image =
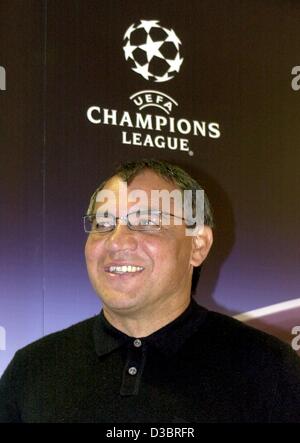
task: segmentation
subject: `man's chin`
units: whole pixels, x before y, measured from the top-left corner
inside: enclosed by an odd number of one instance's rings
[[[129,311],[134,311],[140,309],[142,304],[140,297],[137,296],[136,292],[131,294],[130,292],[125,294],[120,292],[121,293],[111,293],[108,295],[101,293],[105,295],[100,294],[100,298],[104,306],[108,309],[113,310],[119,313],[125,313]]]

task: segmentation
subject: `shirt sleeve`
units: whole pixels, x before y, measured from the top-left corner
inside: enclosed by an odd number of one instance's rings
[[[270,421],[273,423],[300,423],[300,358],[292,348],[288,346],[285,350],[282,361],[281,371],[278,378],[277,388],[272,410],[270,417]]]
[[[17,377],[21,377],[21,374],[18,374],[17,366],[18,358],[18,352],[17,352],[3,374],[0,380],[0,423],[20,423],[21,421],[20,412],[17,404],[16,385],[17,381]]]

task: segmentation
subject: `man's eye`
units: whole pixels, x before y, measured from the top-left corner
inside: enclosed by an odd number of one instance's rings
[[[148,226],[154,226],[159,225],[159,216],[155,215],[149,215],[145,216],[144,215],[140,216],[138,220],[139,220],[139,225]]]
[[[146,226],[155,224],[156,223],[152,220],[148,218],[140,218],[138,222],[139,222],[139,226],[140,225]]]
[[[97,222],[95,225],[96,229],[100,229],[104,227],[109,227],[111,226],[111,222],[104,221],[102,222]]]
[[[97,216],[94,220],[93,225],[94,229],[101,229],[111,227],[113,224],[114,223],[111,217],[99,216]]]

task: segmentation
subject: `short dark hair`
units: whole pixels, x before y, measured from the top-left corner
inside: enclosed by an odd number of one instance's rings
[[[137,175],[143,170],[148,168],[153,171],[166,180],[175,184],[181,191],[188,190],[192,190],[193,193],[193,208],[195,203],[195,194],[193,191],[200,190],[204,190],[204,224],[212,228],[214,227],[213,214],[212,208],[205,191],[201,185],[184,170],[178,166],[162,160],[152,159],[139,159],[141,160],[129,161],[122,163],[116,168],[115,173],[103,182],[100,185],[93,194],[91,198],[87,214],[93,214],[96,201],[97,193],[104,188],[108,180],[115,176],[119,176],[124,181],[130,184]]]
[[[204,191],[204,224],[212,228],[214,227],[213,211],[206,193],[201,185],[184,170],[180,167],[163,160],[151,159],[139,159],[141,160],[128,161],[121,163],[116,169],[113,175],[103,181],[93,194],[90,200],[89,207],[87,213],[88,215],[94,212],[95,205],[98,192],[103,189],[108,181],[114,176],[118,176],[129,185],[142,170],[147,169],[152,170],[164,179],[173,183],[182,191],[187,190],[192,190],[192,201],[194,208],[195,201],[194,197],[196,193],[193,191],[200,190]],[[193,294],[195,293],[201,271],[202,265],[194,268],[192,278],[192,285],[191,289]]]

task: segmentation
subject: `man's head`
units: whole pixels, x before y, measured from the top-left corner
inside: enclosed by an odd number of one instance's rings
[[[107,309],[126,313],[141,310],[146,314],[153,309],[166,309],[184,302],[190,295],[193,270],[201,266],[209,251],[213,240],[212,235],[213,219],[209,201],[205,195],[204,202],[204,226],[193,236],[186,235],[186,225],[174,223],[175,217],[170,216],[170,225],[160,225],[160,229],[134,230],[121,223],[117,223],[113,230],[105,232],[92,232],[87,239],[85,251],[88,272],[92,283]],[[127,193],[141,191],[147,195],[151,202],[151,194],[153,190],[172,192],[176,190],[183,191],[192,190],[194,196],[196,190],[202,190],[201,186],[182,169],[166,162],[155,160],[139,160],[125,163],[117,169],[115,174],[100,185],[91,198],[87,215],[109,213],[118,218],[140,209],[145,210],[135,202],[128,200],[124,212],[120,207],[120,185],[127,184]],[[103,191],[112,197],[100,202],[97,197]],[[174,208],[171,204],[170,213],[175,213]],[[197,200],[193,199],[193,209]]]
[[[136,176],[145,169],[149,169],[156,173],[157,175],[174,184],[180,191],[190,190],[194,191],[199,190],[203,190],[202,186],[184,170],[178,166],[165,161],[154,159],[143,159],[135,161],[128,161],[123,163],[117,167],[114,174],[109,178],[102,182],[92,195],[88,209],[87,214],[93,213],[95,208],[98,192],[104,188],[108,180],[117,175],[125,182],[129,185]],[[212,209],[206,193],[204,193],[204,224],[212,228],[214,225]],[[193,207],[195,204],[195,199],[193,199]]]

